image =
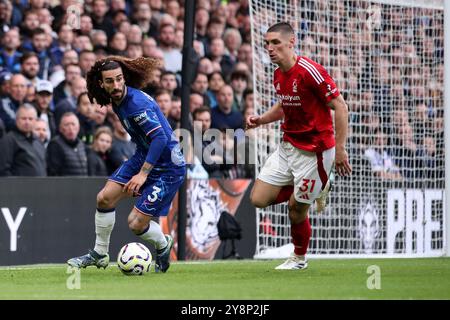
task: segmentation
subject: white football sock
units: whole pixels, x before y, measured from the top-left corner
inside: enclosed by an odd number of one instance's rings
[[[139,237],[148,242],[152,244],[157,250],[165,248],[167,245],[167,241],[165,237],[159,224],[152,220],[151,219],[148,229],[143,233],[139,235]]]
[[[109,250],[110,236],[114,226],[115,222],[115,209],[109,212],[100,212],[97,210],[95,214],[95,222],[96,236],[95,245],[94,249],[98,254],[103,255],[107,254]]]

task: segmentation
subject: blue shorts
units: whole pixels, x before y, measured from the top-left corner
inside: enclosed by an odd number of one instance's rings
[[[146,181],[139,191],[138,198],[135,204],[135,208],[140,212],[146,215],[157,217],[167,215],[169,211],[172,201],[184,180],[186,170],[185,165],[171,168],[153,168],[149,174]],[[145,156],[136,154],[121,165],[109,178],[109,180],[125,185],[131,178],[139,172],[145,160]]]

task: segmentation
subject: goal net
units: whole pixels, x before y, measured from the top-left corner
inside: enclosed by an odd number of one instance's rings
[[[280,21],[288,21],[296,30],[298,54],[306,56],[323,65],[334,79],[349,108],[349,134],[347,149],[353,170],[351,177],[336,177],[326,211],[319,215],[311,208],[310,219],[313,230],[308,254],[333,257],[356,256],[439,256],[444,254],[445,246],[444,217],[444,110],[443,95],[444,67],[443,48],[444,20],[443,1],[384,0],[374,1],[352,0],[300,0],[290,1],[251,0],[250,5],[252,30],[254,74],[255,112],[261,114],[269,109],[277,99],[272,83],[274,69],[264,48],[264,35],[269,26]],[[283,204],[257,210],[257,245],[255,258],[280,258],[288,256],[292,251],[287,205]],[[277,148],[282,136],[279,122],[256,129],[256,170],[258,174],[267,158]]]

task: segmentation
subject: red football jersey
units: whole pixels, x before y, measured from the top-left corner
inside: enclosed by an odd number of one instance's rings
[[[320,152],[335,146],[335,142],[331,110],[327,103],[340,94],[333,80],[324,68],[319,64],[305,57],[299,56],[295,65],[285,73],[278,68],[274,71],[274,86],[285,115],[284,121],[281,127],[284,133],[283,140],[288,141],[294,146],[300,149],[311,152]]]

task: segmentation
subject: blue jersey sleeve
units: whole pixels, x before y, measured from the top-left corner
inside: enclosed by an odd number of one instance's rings
[[[146,162],[155,165],[159,159],[163,151],[167,144],[168,140],[162,128],[162,125],[157,115],[152,109],[147,109],[143,111],[133,115],[132,118],[136,125],[138,125],[145,134],[146,138],[145,140],[149,143],[149,149],[146,158]]]
[[[156,114],[151,110],[147,109],[145,110],[140,112],[136,114],[135,114],[131,117],[135,124],[140,127],[147,137],[153,132],[162,126]]]

